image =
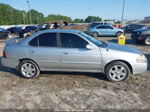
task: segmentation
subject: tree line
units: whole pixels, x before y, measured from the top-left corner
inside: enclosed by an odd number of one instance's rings
[[[75,18],[77,19],[72,20],[71,17],[60,15],[50,14],[46,17],[44,17],[44,14],[33,9],[29,10],[30,11],[18,10],[16,9],[7,4],[2,4],[1,2],[0,7],[0,25],[9,25],[26,24],[41,24],[45,22],[58,20],[62,20],[66,21],[70,23],[88,23],[98,21],[102,21],[102,18],[95,16],[88,16],[87,18],[83,19]],[[31,21],[30,18],[30,13],[31,15]]]

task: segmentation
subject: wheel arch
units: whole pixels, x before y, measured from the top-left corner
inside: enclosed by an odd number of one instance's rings
[[[150,37],[150,34],[144,36],[144,40],[148,37]]]
[[[119,33],[125,33],[122,31],[118,31],[117,30],[116,35]]]
[[[106,64],[104,68],[104,73],[106,71],[106,67],[110,64],[114,62],[122,62],[126,64],[129,68],[131,74],[133,74],[133,69],[130,63],[126,61],[122,60],[114,60]]]
[[[35,63],[39,69],[40,70],[39,64],[35,61],[33,59],[27,58],[22,58],[24,59],[19,59],[19,61],[17,67],[17,71],[18,69],[18,68],[21,62],[25,60],[27,60],[31,61]]]
[[[95,32],[96,33],[99,35],[101,34],[97,31],[93,31],[92,34],[92,36]]]
[[[149,34],[145,36],[144,39],[144,44],[150,46],[150,44],[146,44],[146,39],[149,38],[150,38],[150,34]]]

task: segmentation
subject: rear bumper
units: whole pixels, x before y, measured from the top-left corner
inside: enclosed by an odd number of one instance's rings
[[[15,59],[12,59],[4,58],[2,56],[1,60],[1,64],[6,67],[11,68],[12,68],[16,69],[17,65],[18,65],[19,61]]]

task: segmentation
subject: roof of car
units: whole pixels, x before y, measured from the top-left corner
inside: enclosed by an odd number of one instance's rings
[[[73,30],[63,29],[51,29],[47,30],[44,30],[40,32],[45,32],[45,33],[49,32],[53,32],[57,33],[61,32],[62,33],[79,33],[81,32],[77,30]]]

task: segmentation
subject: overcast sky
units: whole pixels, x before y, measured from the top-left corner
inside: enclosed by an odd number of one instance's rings
[[[29,0],[31,5],[31,8],[37,10],[41,12],[46,16],[49,14],[59,14],[67,16],[70,16],[72,19],[77,18],[85,18],[90,15],[94,16],[98,16],[103,18],[104,19],[115,19],[120,20],[121,18],[122,8],[123,4],[123,0]],[[150,16],[150,0],[126,0],[125,9],[125,19],[131,20],[132,19],[142,19],[146,16]],[[26,0],[0,0],[0,3],[3,3],[8,4],[17,9],[24,10],[28,11],[28,6]]]

